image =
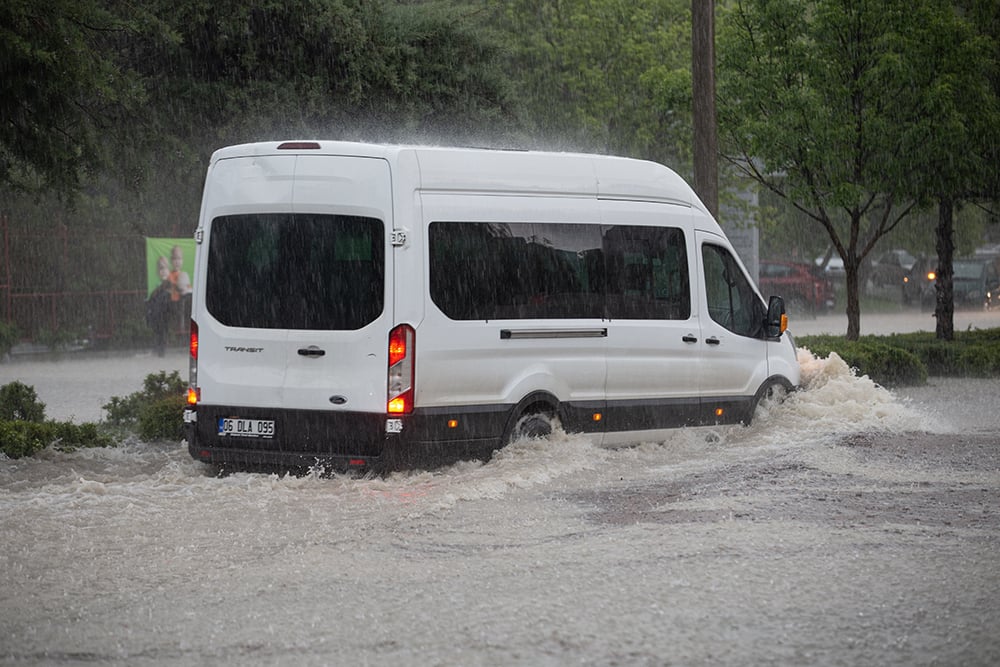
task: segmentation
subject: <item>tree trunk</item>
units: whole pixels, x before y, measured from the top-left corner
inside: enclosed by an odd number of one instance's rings
[[[718,155],[715,99],[714,0],[692,0],[692,73],[694,154],[694,190],[713,216],[718,220],[719,206],[717,153]]]
[[[953,258],[954,252],[953,229],[953,201],[946,199],[939,201],[939,215],[936,230],[936,249],[938,257],[935,286],[936,302],[935,308],[936,326],[936,337],[940,340],[952,341],[954,337]]]
[[[846,314],[848,321],[847,325],[846,340],[853,341],[859,340],[860,331],[859,262],[845,258],[844,262],[845,274],[845,284],[847,300]]]

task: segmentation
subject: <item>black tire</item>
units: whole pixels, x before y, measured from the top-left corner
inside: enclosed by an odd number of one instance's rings
[[[761,403],[767,401],[772,401],[783,402],[790,391],[790,388],[782,382],[770,382],[759,389],[756,395],[752,406],[744,422],[744,426],[749,426],[754,418]]]
[[[553,430],[554,411],[548,406],[533,406],[520,414],[518,418],[514,420],[503,439],[503,445],[505,446],[523,438],[534,439],[549,437]]]

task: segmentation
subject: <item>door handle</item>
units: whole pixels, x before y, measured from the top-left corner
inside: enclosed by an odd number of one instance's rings
[[[689,334],[682,336],[682,341],[686,343],[694,343],[698,342],[698,338],[690,334]]]
[[[298,354],[302,356],[311,357],[320,357],[325,355],[325,350],[321,349],[316,346],[310,346],[310,347],[298,349]]]
[[[713,336],[705,340],[706,344],[713,345],[718,345],[722,342],[719,339]]]

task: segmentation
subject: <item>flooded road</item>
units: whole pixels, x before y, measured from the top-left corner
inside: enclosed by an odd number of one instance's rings
[[[566,434],[511,446],[487,464],[467,462],[433,472],[399,473],[383,479],[243,474],[212,478],[178,443],[132,443],[123,447],[0,461],[0,664],[313,665],[862,665],[1000,664],[1000,413],[997,380],[932,380],[930,386],[891,393],[851,374],[842,362],[801,356],[807,389],[763,410],[751,428],[680,429],[666,441],[605,450]],[[91,419],[94,403],[62,398],[58,387],[106,387],[122,380],[126,368],[109,359],[100,366],[62,365],[55,388],[38,392],[42,400]],[[17,370],[28,384],[53,376],[27,362]],[[120,362],[170,370],[178,359]],[[105,393],[123,395],[141,387],[142,372],[133,386]]]

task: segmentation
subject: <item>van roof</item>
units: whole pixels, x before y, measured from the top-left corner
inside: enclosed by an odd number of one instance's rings
[[[426,146],[389,145],[320,140],[296,141],[290,142],[259,142],[226,147],[213,152],[211,163],[225,159],[282,154],[337,155],[385,159],[394,165],[412,159],[418,166],[421,190],[452,192],[531,193],[543,194],[590,196],[607,199],[632,199],[679,204],[707,211],[690,186],[671,169],[658,163],[630,158],[589,154]]]

